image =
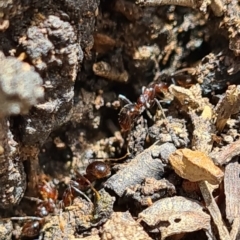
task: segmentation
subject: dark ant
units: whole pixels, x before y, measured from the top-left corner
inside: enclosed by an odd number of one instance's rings
[[[162,82],[156,81],[145,87],[142,88],[142,93],[139,97],[136,103],[133,103],[124,96],[119,94],[119,98],[127,103],[121,110],[119,114],[119,123],[122,131],[127,131],[131,130],[133,124],[138,118],[146,109],[150,109],[156,102],[158,106],[162,111],[161,106],[159,102],[156,98],[159,94],[169,95],[168,88],[169,84]],[[194,75],[184,74],[185,72],[194,73],[195,69],[193,68],[183,68],[185,69],[178,70],[173,74],[169,76],[161,76],[168,82],[172,82],[173,84],[188,88],[192,86],[194,81],[193,76]]]
[[[142,92],[136,103],[133,103],[127,99],[127,98],[122,95],[119,95],[119,98],[129,103],[125,105],[121,110],[119,114],[119,122],[120,126],[123,131],[130,131],[133,124],[142,113],[147,109],[149,109],[154,105],[156,97],[161,93],[167,92],[168,90],[168,86],[167,84],[163,82],[157,83],[153,82],[155,83],[151,83],[148,87],[143,87]]]

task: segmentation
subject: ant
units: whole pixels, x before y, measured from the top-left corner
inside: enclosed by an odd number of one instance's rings
[[[21,236],[30,238],[35,237],[39,234],[41,228],[45,221],[44,218],[50,214],[55,212],[56,210],[58,196],[58,192],[56,188],[52,187],[50,183],[45,180],[41,180],[37,185],[38,191],[42,199],[31,197],[29,197],[25,196],[24,198],[29,200],[34,201],[38,204],[36,206],[35,215],[36,217],[31,216],[21,217],[12,217],[11,220],[22,220],[20,221],[29,220],[22,226]]]
[[[29,238],[36,237],[39,233],[45,221],[45,219],[49,214],[56,213],[56,210],[59,209],[64,208],[71,205],[74,199],[79,194],[87,199],[90,203],[92,201],[81,191],[91,188],[95,194],[97,202],[100,198],[98,191],[92,186],[92,182],[106,177],[111,174],[111,170],[108,164],[104,162],[100,161],[94,161],[87,166],[85,175],[81,175],[77,170],[74,180],[71,180],[68,188],[66,188],[63,194],[61,201],[58,201],[58,193],[57,189],[51,186],[49,182],[45,181],[41,181],[37,186],[38,187],[38,191],[42,199],[31,197],[24,197],[27,199],[38,202],[37,203],[35,214],[37,216],[15,217],[9,219],[16,221],[23,221],[28,220],[22,227],[21,237],[25,237]]]
[[[71,180],[68,188],[64,191],[62,199],[63,205],[65,207],[71,205],[73,201],[77,194],[77,193],[84,197],[90,202],[92,201],[81,191],[84,191],[90,188],[94,193],[95,195],[95,199],[97,202],[100,198],[100,196],[97,190],[93,187],[92,183],[97,180],[105,178],[109,176],[110,176],[111,172],[110,164],[102,161],[94,161],[87,166],[85,175],[81,175],[78,171],[75,172],[75,176],[74,180]],[[124,159],[130,153],[126,153],[123,157],[107,159],[109,161],[118,161]]]
[[[97,202],[100,198],[100,196],[96,189],[92,186],[92,182],[93,182],[100,179],[108,177],[111,173],[111,170],[108,164],[104,162],[100,161],[94,161],[87,166],[85,175],[81,175],[78,171],[75,172],[76,176],[75,179],[70,181],[70,183],[69,188],[66,189],[63,195],[63,203],[64,207],[71,205],[72,201],[76,197],[76,193],[78,193],[82,195],[81,191],[85,191],[90,187],[95,194]],[[89,201],[91,200],[84,194],[84,197]]]
[[[149,109],[153,106],[156,101],[156,97],[161,93],[167,92],[168,90],[168,86],[167,84],[163,82],[157,83],[153,82],[155,83],[151,83],[148,87],[143,87],[142,92],[136,103],[133,103],[124,96],[119,94],[119,98],[129,103],[125,105],[121,110],[119,114],[119,122],[120,126],[123,131],[127,131],[131,130],[133,124],[142,113],[147,109]]]
[[[169,84],[162,82],[154,81],[147,86],[142,88],[142,93],[139,97],[136,103],[133,103],[124,96],[119,94],[119,98],[127,103],[121,110],[119,114],[119,122],[121,129],[125,132],[131,130],[133,124],[138,118],[146,109],[150,109],[156,102],[158,106],[162,111],[161,106],[159,102],[156,98],[159,94],[163,94],[168,97],[169,94],[168,89]],[[183,68],[185,69],[178,70],[173,74],[169,76],[162,75],[161,78],[168,82],[171,81],[173,84],[188,88],[191,87],[194,81],[193,75],[183,74],[185,72],[194,73],[196,69],[192,68]],[[163,114],[164,116],[164,111]]]

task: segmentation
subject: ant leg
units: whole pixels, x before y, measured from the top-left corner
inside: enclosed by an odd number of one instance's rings
[[[152,114],[148,111],[150,110],[146,110],[146,112],[149,118],[152,120],[153,118]]]
[[[127,103],[128,104],[132,104],[132,102],[127,98],[123,95],[119,94],[118,98],[122,101]]]
[[[142,92],[143,94],[146,89],[146,86],[143,86],[142,88]]]
[[[172,85],[173,84],[177,86],[177,82],[175,80],[173,76],[171,76]]]
[[[44,238],[44,233],[41,231],[39,236],[38,239],[39,240],[43,240]]]
[[[94,192],[95,196],[95,202],[98,202],[99,201],[101,197],[99,193],[92,185],[91,183],[90,186],[90,187],[93,192]]]
[[[184,68],[176,71],[170,76],[174,76],[184,72],[194,73],[196,70],[197,69],[193,68],[189,67],[191,68]]]
[[[89,202],[91,202],[91,200],[85,195],[87,194],[85,194],[80,190],[74,186],[72,185],[69,186],[72,188],[83,197]]]
[[[40,199],[34,197],[24,196],[24,198],[31,201],[35,201],[37,203],[41,203],[44,201]]]
[[[166,116],[162,107],[159,101],[155,98],[154,99],[154,100],[156,103],[158,107],[161,111],[163,115],[163,117],[167,120]]]
[[[169,123],[168,119],[167,119],[163,109],[159,101],[155,98],[154,100],[159,108],[162,112],[163,116],[166,121],[166,122],[165,126],[172,139],[172,140],[176,147],[179,147],[180,145],[180,144],[175,133],[174,133],[172,129],[170,129],[168,125],[169,125]]]

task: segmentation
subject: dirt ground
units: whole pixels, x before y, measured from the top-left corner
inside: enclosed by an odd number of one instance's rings
[[[0,198],[0,239],[56,239],[117,240],[134,239],[138,240],[159,239],[177,240],[182,239],[212,239],[229,240],[240,239],[240,206],[239,202],[240,186],[240,167],[239,163],[240,141],[240,0],[140,0],[136,1],[118,0],[42,0],[0,0]]]

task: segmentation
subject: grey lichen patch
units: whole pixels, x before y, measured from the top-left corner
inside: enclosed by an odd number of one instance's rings
[[[32,106],[38,103],[39,100],[43,98],[44,94],[44,91],[42,87],[42,80],[38,73],[33,70],[35,69],[28,64],[21,61],[14,57],[5,57],[1,51],[0,54],[0,112],[0,116],[14,115],[19,114],[26,114],[30,108]]]
[[[19,156],[19,146],[17,142],[13,140],[13,135],[9,129],[9,123],[6,118],[0,118],[0,144],[2,149],[2,153],[0,156],[0,166],[1,164],[0,173],[0,180],[1,184],[0,193],[0,208],[6,209],[15,205],[19,203],[23,196],[26,188],[26,177],[22,163]]]

